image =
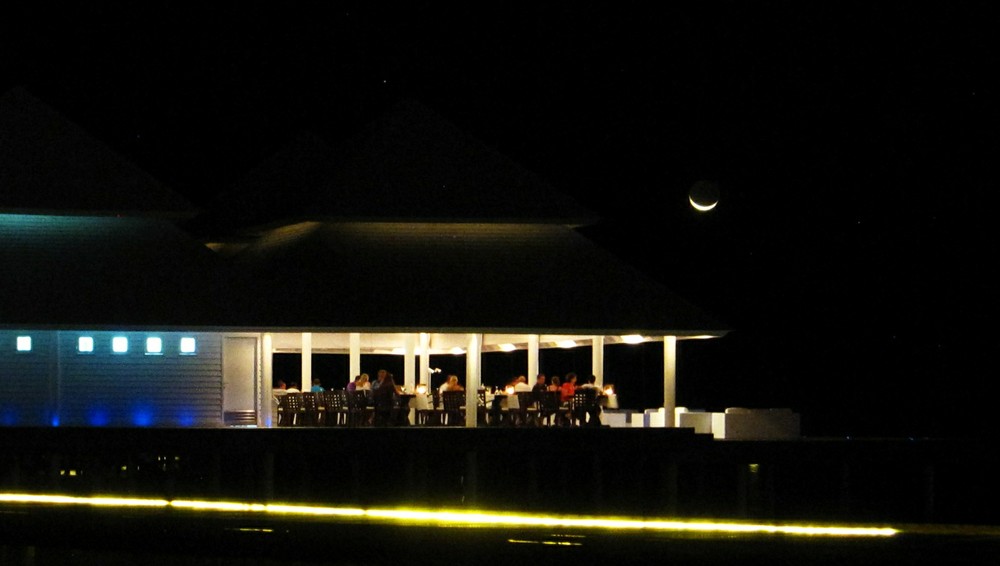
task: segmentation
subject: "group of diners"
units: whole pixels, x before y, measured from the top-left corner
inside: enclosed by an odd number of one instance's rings
[[[278,426],[322,425],[333,426],[394,426],[407,424],[409,399],[413,395],[406,395],[400,385],[396,384],[394,374],[380,368],[374,381],[366,374],[360,374],[343,389],[326,390],[319,379],[315,379],[309,392],[300,391],[296,382],[287,387],[283,381],[278,380],[274,396]]]
[[[533,385],[529,385],[525,376],[521,375],[514,377],[501,391],[514,392],[531,391],[537,392],[548,391],[559,391],[561,402],[565,403],[570,401],[578,388],[592,388],[600,392],[595,375],[591,375],[582,383],[578,383],[579,379],[575,372],[568,372],[562,380],[557,374],[548,379],[545,373],[539,373],[536,377],[536,381]],[[497,388],[498,393],[502,388]]]
[[[449,375],[439,388],[428,391],[424,385],[417,385],[417,392],[409,392],[396,383],[394,374],[381,368],[373,380],[365,373],[360,374],[343,389],[326,390],[319,379],[315,379],[309,392],[300,391],[296,382],[287,386],[279,380],[274,395],[278,426],[406,426],[410,424],[410,410],[415,409],[415,425],[465,425],[465,390],[456,375]],[[529,385],[523,375],[512,379],[505,388],[478,389],[479,424],[485,426],[524,425],[545,426],[601,426],[601,398],[604,394],[596,383],[596,377],[592,375],[579,386],[577,374],[571,371],[562,379],[555,375],[549,378],[543,373],[538,373],[535,384]]]
[[[606,395],[597,384],[595,375],[591,375],[581,384],[576,372],[569,372],[563,377],[556,375],[549,377],[544,373],[538,373],[534,384],[529,385],[524,375],[515,376],[504,388],[498,388],[493,392],[489,416],[490,424],[536,425],[543,424],[566,426],[574,425],[587,426],[601,426],[601,401]],[[511,403],[512,398],[516,398],[516,402]]]

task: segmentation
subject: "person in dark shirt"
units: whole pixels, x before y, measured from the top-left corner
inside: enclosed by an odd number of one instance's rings
[[[399,388],[395,383],[393,375],[386,370],[380,370],[377,384],[373,386],[373,402],[375,411],[374,420],[375,426],[389,426],[392,422],[394,400],[395,394],[399,392]]]
[[[585,415],[581,415],[581,421],[585,421],[585,426],[601,426],[601,407],[598,401],[603,392],[596,383],[596,376],[592,374],[587,378],[586,382],[579,387],[581,389],[594,389],[593,393],[594,403],[585,409]]]
[[[533,386],[531,390],[537,394],[543,392],[547,390],[546,377],[545,373],[539,373],[536,378],[536,382]]]

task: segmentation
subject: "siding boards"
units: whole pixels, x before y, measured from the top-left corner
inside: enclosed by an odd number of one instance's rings
[[[145,332],[1,331],[0,336],[0,426],[114,426],[187,427],[222,426],[222,335],[209,333]],[[150,336],[159,336],[163,341],[163,353],[158,355],[145,354],[145,339]],[[197,347],[195,355],[180,355],[179,350],[180,338],[195,337]],[[116,336],[126,336],[129,342],[128,353],[112,353],[112,339]],[[81,354],[77,349],[79,336],[91,336],[94,340],[94,352]],[[16,337],[30,334],[33,342],[31,352],[16,352]]]
[[[66,332],[61,334],[62,374],[59,393],[61,421],[66,425],[83,426],[219,426],[221,422],[222,400],[222,341],[220,335],[200,333],[97,332],[89,333]],[[145,340],[149,335],[163,338],[163,354],[151,355],[145,353]],[[181,336],[193,336],[197,342],[196,355],[179,355],[179,344]],[[87,354],[77,352],[77,338],[83,335],[93,336],[95,352]],[[129,342],[128,353],[112,353],[112,339],[116,336],[126,336]]]
[[[56,388],[56,332],[40,332],[0,331],[0,426],[48,426],[52,424],[55,413],[54,395]],[[16,348],[16,340],[18,336],[31,336],[33,349],[29,352],[18,352]]]

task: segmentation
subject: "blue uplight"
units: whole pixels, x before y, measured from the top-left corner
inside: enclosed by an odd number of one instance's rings
[[[193,426],[196,422],[196,418],[194,412],[189,409],[183,409],[180,413],[177,419],[178,424],[181,426],[188,427]]]
[[[102,426],[107,426],[110,422],[110,416],[107,409],[104,407],[92,407],[87,413],[87,420],[90,425],[99,427]]]
[[[7,426],[12,426],[17,425],[20,420],[19,415],[15,407],[5,406],[0,409],[0,424]]]
[[[154,420],[154,411],[152,406],[144,403],[134,405],[131,409],[131,418],[133,425],[141,427],[147,427],[153,424]]]

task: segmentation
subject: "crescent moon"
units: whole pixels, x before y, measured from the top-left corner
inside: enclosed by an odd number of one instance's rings
[[[718,204],[718,200],[709,205],[703,205],[696,202],[693,197],[689,196],[689,201],[692,207],[699,211],[704,212],[712,210]]]

